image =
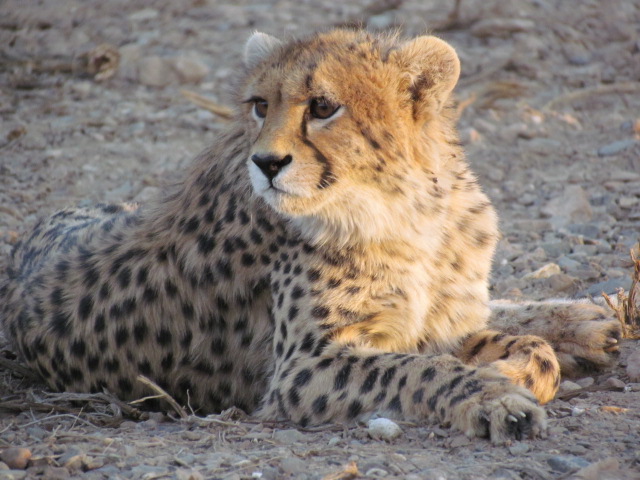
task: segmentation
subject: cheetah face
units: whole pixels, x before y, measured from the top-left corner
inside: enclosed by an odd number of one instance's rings
[[[378,238],[395,229],[394,218],[408,215],[407,206],[416,202],[416,197],[424,194],[427,172],[432,172],[439,159],[434,135],[438,136],[437,118],[458,78],[459,62],[452,48],[435,37],[421,37],[409,42],[401,42],[394,37],[383,40],[376,39],[365,32],[342,30],[314,37],[310,40],[285,45],[275,38],[259,33],[252,35],[245,48],[245,62],[248,72],[244,87],[244,113],[247,119],[252,146],[247,164],[254,191],[276,210],[293,220],[304,230],[331,232],[333,240],[338,235]]]

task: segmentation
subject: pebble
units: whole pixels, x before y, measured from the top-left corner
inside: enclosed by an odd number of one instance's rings
[[[530,445],[526,443],[520,442],[518,442],[513,445],[509,446],[508,450],[511,454],[515,456],[520,455],[527,453],[530,449]]]
[[[557,226],[563,226],[570,223],[587,223],[593,218],[593,212],[586,192],[580,185],[568,185],[562,194],[549,201],[542,209],[542,213],[550,218],[551,223]]]
[[[619,288],[628,289],[630,282],[627,277],[616,277],[605,281],[594,284],[590,286],[579,295],[582,296],[599,296],[603,292],[609,294],[615,294]]]
[[[625,150],[635,144],[637,140],[631,139],[626,139],[613,142],[604,146],[600,147],[597,152],[598,156],[603,157],[612,156],[617,154]]]
[[[292,475],[296,475],[309,472],[309,468],[306,462],[296,457],[288,457],[281,460],[280,467],[285,473]]]
[[[150,56],[142,59],[138,62],[138,81],[144,85],[154,87],[163,87],[178,81],[178,76],[171,64],[164,59],[158,56]]]
[[[0,454],[0,459],[7,464],[10,469],[24,469],[27,467],[28,463],[32,456],[30,449],[19,447],[11,447],[6,450]]]
[[[565,380],[560,384],[559,389],[559,393],[565,393],[581,389],[582,387],[578,384],[568,380]]]
[[[562,273],[559,265],[555,263],[549,263],[532,272],[527,274],[523,276],[523,279],[545,279],[550,277],[553,275],[561,274]]]
[[[609,377],[604,383],[605,386],[617,389],[622,389],[626,386],[625,382],[615,377]]]
[[[592,385],[596,382],[595,381],[593,377],[585,377],[583,378],[579,379],[574,382],[580,386],[581,388],[587,387]]]
[[[157,18],[159,14],[157,10],[150,8],[144,8],[146,9],[139,10],[133,13],[128,16],[129,20],[134,21],[140,22]]]
[[[553,456],[547,459],[547,463],[550,465],[553,470],[562,473],[571,472],[569,471],[577,470],[589,466],[590,464],[589,462],[580,457],[575,456],[571,455],[556,455],[558,456]]]
[[[627,363],[626,372],[631,382],[640,382],[640,349],[636,349],[627,359]]]
[[[374,30],[383,30],[392,27],[395,22],[396,15],[394,11],[388,11],[383,13],[369,17],[367,21],[367,28]]]
[[[19,480],[23,479],[27,477],[27,472],[23,470],[0,470],[0,480]]]
[[[375,439],[384,440],[389,441],[399,436],[402,432],[401,428],[394,422],[386,418],[369,419],[368,426],[368,432],[371,437]]]
[[[307,442],[306,436],[302,433],[295,429],[287,429],[285,430],[277,430],[273,432],[273,439],[280,443],[287,444],[291,444],[299,442]]]
[[[186,56],[181,56],[173,58],[167,60],[172,66],[178,75],[180,81],[184,83],[198,83],[204,79],[209,73],[209,67],[197,59]]]

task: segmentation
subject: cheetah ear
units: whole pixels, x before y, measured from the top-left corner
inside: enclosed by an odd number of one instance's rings
[[[276,49],[282,45],[282,42],[278,39],[272,36],[256,31],[252,35],[248,40],[245,46],[244,53],[244,63],[247,68],[253,68],[264,60]]]
[[[426,104],[431,104],[431,108],[435,107],[436,111],[440,110],[446,102],[457,82],[460,74],[460,61],[454,49],[448,43],[434,36],[420,36],[402,45],[391,53],[400,67],[408,74],[409,83],[408,90],[414,103],[414,117],[418,117]]]

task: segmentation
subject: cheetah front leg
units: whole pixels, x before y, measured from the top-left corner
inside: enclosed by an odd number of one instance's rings
[[[519,303],[504,301],[492,301],[490,305],[491,309],[490,328],[513,335],[537,335],[547,340],[555,350],[563,375],[574,377],[603,369],[611,365],[615,360],[619,350],[618,343],[621,337],[621,328],[611,312],[586,300],[551,300],[540,302],[527,302]]]
[[[553,348],[542,338],[532,335],[515,336],[492,330],[483,330],[466,337],[454,354],[465,363],[470,365],[491,366],[509,378],[513,382],[530,390],[543,405],[553,399],[558,389],[560,382],[560,366]]]
[[[302,345],[291,344],[299,353],[279,361],[269,389],[258,415],[263,418],[287,418],[304,425],[332,422],[352,421],[377,413],[398,418],[435,421],[461,430],[468,436],[489,437],[496,445],[514,439],[544,435],[546,431],[546,414],[529,391],[512,383],[493,368],[475,368],[464,365],[457,359],[449,355],[427,356],[423,355],[388,353],[320,341],[316,344],[309,335]]]

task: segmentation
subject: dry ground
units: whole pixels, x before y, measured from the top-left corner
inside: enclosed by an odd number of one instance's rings
[[[254,28],[282,37],[358,21],[373,29],[399,26],[407,36],[433,30],[458,48],[464,68],[459,88],[461,130],[471,163],[501,214],[503,236],[496,259],[492,293],[497,297],[536,298],[598,294],[629,286],[629,250],[637,241],[640,230],[640,3],[632,0],[585,0],[578,2],[554,0],[463,0],[453,16],[454,2],[427,0],[355,0],[345,6],[338,2],[267,0],[262,2],[207,0],[145,2],[141,0],[0,0],[0,270],[19,234],[39,216],[67,204],[88,204],[106,200],[146,200],[159,186],[177,179],[191,157],[214,139],[224,120],[190,103],[179,91],[185,87],[225,104],[230,75],[239,62],[242,44]],[[403,435],[390,442],[372,440],[363,426],[303,430],[290,425],[259,423],[233,413],[206,419],[175,420],[157,413],[134,422],[136,412],[110,398],[70,401],[51,394],[16,373],[0,368],[0,455],[13,445],[28,448],[34,456],[27,470],[1,470],[0,478],[69,478],[245,478],[346,479],[355,476],[343,468],[353,461],[364,478],[441,479],[640,478],[640,383],[633,383],[624,371],[630,355],[639,350],[637,341],[626,341],[617,367],[577,383],[588,388],[549,403],[550,438],[497,448],[432,425],[402,425]],[[100,81],[87,74],[83,54],[106,42],[122,56],[116,76]]]

